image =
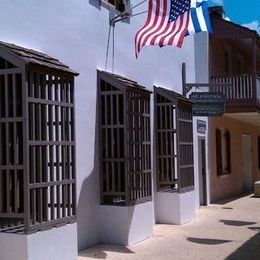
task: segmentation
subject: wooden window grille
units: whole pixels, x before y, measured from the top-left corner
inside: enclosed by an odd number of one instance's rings
[[[229,130],[224,130],[220,128],[215,129],[216,145],[216,157],[217,175],[219,176],[223,175],[230,174],[232,169],[231,166],[231,134]]]
[[[70,72],[67,73],[59,70],[33,64],[21,66],[22,59],[16,57],[13,61],[18,63],[17,67],[9,65],[13,62],[0,58],[0,174],[0,232],[23,233],[30,233],[74,222],[76,214],[76,177],[75,173],[74,106],[74,74]],[[33,55],[32,50],[21,49],[26,55]],[[56,63],[56,69],[59,64],[56,59],[51,61]],[[11,46],[10,51],[19,46]],[[19,48],[13,51],[20,51]],[[38,58],[40,53],[36,53]]]
[[[193,135],[192,112],[192,106],[191,102],[175,92],[160,88],[154,87],[155,107],[155,132],[156,142],[155,146],[156,156],[157,185],[158,191],[174,191],[183,192],[194,189],[194,176],[193,153]]]
[[[98,82],[100,138],[100,169],[101,191],[101,204],[118,205],[130,205],[151,200],[152,191],[151,188],[151,145],[150,141],[151,137],[150,130],[150,92],[146,90],[135,82],[129,80],[120,76],[98,71]]]

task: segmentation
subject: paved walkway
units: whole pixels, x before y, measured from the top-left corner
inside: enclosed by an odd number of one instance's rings
[[[198,213],[194,221],[188,224],[180,226],[172,225],[156,225],[154,229],[154,236],[142,242],[130,247],[106,245],[100,245],[79,253],[78,260],[95,259],[101,259],[116,260],[120,259],[127,260],[132,260],[136,259],[141,260],[159,260],[190,259],[195,260],[228,259],[251,260],[260,260],[260,198],[255,198],[251,195],[235,199],[229,202],[225,202],[217,204],[213,204],[207,207],[202,207]]]

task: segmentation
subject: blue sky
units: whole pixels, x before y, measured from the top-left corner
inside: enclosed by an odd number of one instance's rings
[[[224,7],[227,18],[234,22],[248,27],[252,29],[257,30],[259,34],[260,32],[260,0],[208,0],[210,6],[219,5],[225,6]]]

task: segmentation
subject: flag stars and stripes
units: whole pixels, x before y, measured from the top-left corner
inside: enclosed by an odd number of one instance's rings
[[[190,7],[190,1],[192,0],[172,0],[171,5],[169,20],[169,22],[171,22],[177,20],[179,16],[184,14],[185,12],[189,11]]]

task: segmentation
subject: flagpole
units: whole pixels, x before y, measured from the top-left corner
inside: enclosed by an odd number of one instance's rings
[[[111,25],[109,25],[108,42],[107,40],[107,44],[106,54],[105,65],[105,71],[107,69],[107,65],[109,52],[110,39],[111,33]]]

